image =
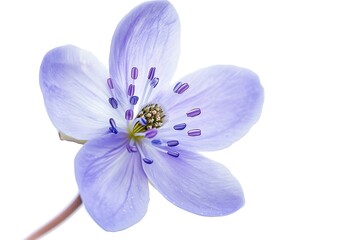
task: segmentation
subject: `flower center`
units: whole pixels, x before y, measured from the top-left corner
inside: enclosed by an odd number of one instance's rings
[[[157,133],[157,129],[163,125],[165,116],[163,111],[161,107],[157,104],[149,104],[144,107],[140,111],[133,122],[129,127],[128,132],[129,130],[129,138],[134,141],[137,142],[143,138],[153,138]]]
[[[143,90],[139,92],[140,96],[136,95],[137,92],[135,86],[136,79],[138,78],[138,70],[136,67],[132,67],[129,77],[126,83],[126,91],[127,101],[119,101],[121,98],[117,91],[113,91],[116,87],[116,82],[113,82],[111,78],[106,79],[111,95],[108,100],[112,108],[116,109],[120,106],[125,109],[124,118],[127,124],[128,139],[129,141],[127,147],[128,153],[136,153],[140,154],[142,160],[147,164],[151,164],[153,160],[145,155],[142,149],[142,141],[148,139],[146,144],[151,144],[151,146],[159,151],[176,158],[181,154],[178,152],[177,147],[180,143],[176,138],[159,137],[155,138],[158,133],[158,129],[164,125],[165,121],[165,115],[161,106],[156,103],[147,103],[153,90],[157,87],[159,80],[155,75],[156,69],[155,67],[151,67],[147,75],[147,79]],[[184,130],[187,132],[187,136],[192,137],[202,136],[201,130],[197,128],[193,129],[193,128],[188,129],[186,122],[190,119],[201,115],[201,108],[193,108],[184,113],[183,117],[178,118],[179,122],[174,125],[173,126],[174,135]],[[190,87],[188,83],[184,83],[178,82],[173,89],[174,94],[181,95],[185,93]],[[115,134],[119,133],[114,118],[110,118],[109,121],[110,126],[109,131]],[[139,106],[142,107],[136,116],[134,114]]]
[[[139,123],[136,124],[134,128],[139,127],[140,131],[143,132],[155,128],[160,128],[163,124],[163,120],[165,116],[163,111],[161,107],[157,104],[148,104],[138,113],[137,118],[142,118],[146,120],[146,124],[142,125]]]

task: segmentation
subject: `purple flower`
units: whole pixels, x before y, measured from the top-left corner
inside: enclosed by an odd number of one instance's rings
[[[47,53],[42,62],[40,73],[40,84],[48,114],[56,128],[65,134],[77,139],[88,140],[77,155],[75,161],[75,173],[80,195],[87,210],[94,220],[104,229],[110,231],[118,231],[129,227],[141,220],[146,213],[149,200],[148,181],[166,198],[175,205],[190,212],[205,216],[220,216],[232,213],[244,205],[244,197],[240,184],[224,166],[208,159],[196,152],[218,150],[227,147],[242,137],[259,118],[263,101],[263,90],[256,74],[246,69],[228,65],[211,66],[188,75],[175,84],[169,84],[177,64],[179,55],[180,24],[177,13],[168,1],[154,1],[141,4],[129,13],[118,25],[113,37],[110,51],[109,70],[91,53],[71,45],[56,48]]]

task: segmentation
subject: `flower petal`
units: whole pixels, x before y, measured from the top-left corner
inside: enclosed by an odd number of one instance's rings
[[[95,56],[89,52],[68,44],[67,46],[56,48],[48,52],[43,59],[40,70],[40,84],[48,114],[55,127],[62,132],[74,138],[86,140],[104,134],[107,128],[109,118],[115,116],[117,112],[109,105],[108,100],[110,94],[106,84],[108,74],[106,69]]]
[[[165,113],[168,117],[168,120],[163,128],[159,132],[159,137],[174,139],[179,141],[182,147],[199,151],[205,151],[222,149],[230,145],[239,139],[247,133],[252,125],[256,123],[260,116],[263,103],[263,89],[256,74],[246,69],[227,65],[225,66],[219,65],[203,69],[193,73],[183,78],[181,82],[190,84],[190,88],[182,94],[179,94],[169,91],[164,94],[158,95],[154,102],[165,105]],[[174,130],[173,126],[181,123],[186,123],[187,127],[183,131]],[[188,137],[189,131],[193,129],[201,129],[201,135]],[[194,111],[188,118],[186,113],[197,108],[201,109]]]
[[[143,163],[144,170],[147,176],[156,189],[166,198],[175,205],[183,209],[196,214],[206,216],[220,216],[229,214],[235,212],[244,205],[244,199],[243,192],[239,183],[228,170],[222,165],[197,154],[181,150],[179,157],[172,157],[149,146],[144,146],[143,150],[146,156],[153,159],[153,163],[149,164]]]
[[[135,94],[141,96],[145,83],[149,83],[147,79],[150,67],[156,67],[155,76],[159,78],[160,82],[154,91],[158,91],[165,81],[170,81],[175,71],[179,57],[180,43],[180,25],[177,13],[171,4],[167,1],[152,1],[141,4],[135,8],[126,16],[122,20],[117,27],[112,40],[109,62],[111,77],[115,79],[119,86],[122,92],[126,92],[131,76],[131,71],[132,67],[137,67],[139,71],[137,80],[135,80],[136,89]]]
[[[139,154],[135,153],[129,154],[125,147],[128,141],[126,133],[120,133],[116,134],[108,134],[96,140],[91,140],[85,144],[76,157],[75,164],[75,173],[81,197],[87,210],[94,220],[104,229],[108,231],[118,231],[130,227],[142,219],[146,212],[149,200],[148,180],[143,171]]]

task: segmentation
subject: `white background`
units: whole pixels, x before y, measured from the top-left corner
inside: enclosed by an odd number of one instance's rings
[[[208,153],[208,156],[225,164],[240,181],[245,192],[246,206],[228,217],[206,218],[188,213],[172,205],[152,188],[148,213],[141,222],[123,232],[107,233],[94,223],[83,207],[61,226],[43,239],[293,239],[360,239],[360,181],[359,166],[360,118],[359,114],[360,92],[360,9],[355,1],[253,1],[247,0],[195,1],[173,0],[173,4],[179,13],[182,26],[182,49],[176,79],[199,68],[215,64],[233,64],[251,69],[259,75],[265,90],[265,103],[261,119],[243,139],[223,151]],[[124,15],[142,1],[74,1],[70,0],[44,1],[19,1],[0,2],[0,107],[1,111],[0,210],[0,239],[22,239],[61,211],[78,194],[73,169],[73,159],[80,145],[58,141],[57,132],[47,117],[38,82],[38,71],[43,56],[49,49],[66,44],[73,44],[91,51],[107,65],[111,38],[116,25]]]

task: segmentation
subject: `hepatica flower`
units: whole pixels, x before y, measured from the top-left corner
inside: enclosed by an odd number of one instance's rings
[[[149,199],[149,182],[167,199],[176,206],[193,213],[205,216],[221,216],[235,212],[245,204],[242,187],[226,167],[201,155],[198,151],[209,151],[222,149],[229,146],[242,137],[259,118],[263,101],[263,90],[256,74],[246,69],[229,65],[218,65],[202,69],[188,75],[177,82],[170,83],[178,61],[179,53],[180,26],[178,16],[172,5],[166,1],[154,1],[141,4],[131,11],[118,25],[112,39],[109,62],[109,70],[91,53],[74,46],[62,46],[49,51],[43,59],[40,72],[40,84],[48,114],[56,128],[63,133],[74,138],[87,141],[75,157],[75,174],[81,198],[91,217],[106,231],[118,231],[129,227],[141,220],[147,211]]]

